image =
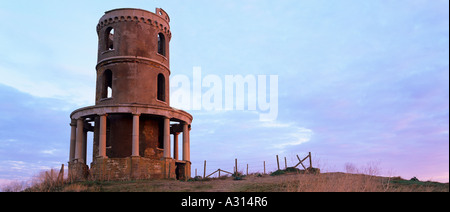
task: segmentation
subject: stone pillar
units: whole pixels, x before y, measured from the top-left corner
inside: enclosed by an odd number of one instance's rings
[[[82,148],[82,158],[85,165],[87,162],[87,136],[88,130],[86,129],[83,130]],[[83,125],[84,127],[84,124]]]
[[[70,151],[69,158],[69,162],[72,162],[75,158],[76,140],[76,130],[77,126],[75,121],[73,119],[70,124],[71,128],[70,145]]]
[[[85,162],[83,158],[83,146],[84,128],[84,122],[83,118],[79,118],[77,121],[76,136],[76,140],[75,155],[75,159],[77,159],[79,163],[80,162],[84,163]]]
[[[106,158],[106,139],[107,121],[107,115],[105,114],[101,114],[100,117],[100,121],[99,126],[100,130],[99,143],[99,152],[98,156],[104,158]]]
[[[178,138],[179,132],[174,132],[174,159],[177,160],[179,159],[178,154],[179,150],[178,149]]]
[[[140,114],[133,114],[133,119],[132,136],[132,156],[139,156],[139,118]]]
[[[164,131],[163,135],[164,141],[164,153],[163,157],[166,158],[170,158],[170,119],[166,117],[164,117]]]
[[[183,160],[186,161],[190,161],[190,148],[189,137],[189,133],[188,124],[187,123],[183,123]]]

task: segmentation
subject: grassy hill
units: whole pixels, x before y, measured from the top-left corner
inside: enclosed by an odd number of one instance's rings
[[[282,172],[283,173],[269,175],[253,174],[255,175],[244,176],[238,181],[233,177],[225,177],[208,179],[204,180],[200,179],[192,179],[188,181],[166,180],[146,180],[124,181],[90,181],[71,183],[66,183],[62,185],[56,185],[51,186],[47,183],[47,188],[44,184],[32,186],[24,191],[45,191],[68,192],[329,192],[327,191],[336,192],[449,192],[449,183],[425,182],[414,180],[406,180],[399,177],[390,178],[361,174],[335,173],[306,174]]]

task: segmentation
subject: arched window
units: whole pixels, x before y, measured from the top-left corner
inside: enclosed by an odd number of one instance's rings
[[[165,101],[165,78],[163,74],[158,74],[157,83],[157,99],[163,101]]]
[[[102,98],[112,98],[112,74],[111,70],[105,70],[103,74],[103,83]]]
[[[110,27],[106,29],[105,38],[106,46],[105,44],[106,48],[105,50],[113,50],[114,48],[114,28]]]
[[[166,56],[165,45],[165,38],[163,34],[162,33],[158,33],[158,53],[164,56]]]

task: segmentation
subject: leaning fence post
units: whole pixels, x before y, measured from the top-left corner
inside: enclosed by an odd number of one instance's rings
[[[62,164],[61,167],[60,171],[58,175],[58,179],[57,177],[58,183],[60,179],[60,183],[63,184],[64,182],[64,164]]]

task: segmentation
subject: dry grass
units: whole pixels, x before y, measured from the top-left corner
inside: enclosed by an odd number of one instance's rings
[[[24,190],[24,191],[35,192],[50,192],[59,191],[64,184],[64,182],[60,180],[58,180],[58,175],[59,171],[55,169],[52,169],[48,171],[43,171],[34,176],[32,180],[31,185],[30,187]]]
[[[47,171],[43,171],[32,177],[31,181],[27,182],[13,182],[9,184],[2,187],[0,191],[7,192],[18,192],[22,191],[29,192],[48,192],[61,191],[62,188],[66,186],[67,180],[64,180],[62,177],[58,178],[59,174],[59,170],[53,169]]]
[[[202,180],[193,180],[188,182],[172,180],[146,180],[124,181],[88,181],[72,183],[66,180],[63,182],[57,178],[57,172],[53,170],[39,173],[33,180],[28,188],[25,188],[26,184],[22,183],[14,183],[3,188],[3,191],[56,192],[449,192],[449,183],[426,182],[407,180],[397,177],[381,177],[376,175],[380,172],[376,165],[370,165],[365,168],[357,169],[353,164],[346,164],[346,173],[337,172],[316,174],[306,174],[287,172],[283,174],[274,176],[257,174],[242,177],[242,180],[235,180],[232,176]]]
[[[286,191],[297,192],[376,192],[397,191],[401,190],[393,190],[392,183],[388,178],[377,177],[369,175],[358,174],[336,173],[325,173],[327,174],[312,175],[308,175],[296,176],[291,179],[287,185]]]
[[[18,192],[22,191],[28,187],[27,183],[26,182],[14,181],[10,183],[2,186],[2,188],[0,190],[3,192]]]
[[[125,181],[90,181],[68,184],[54,191],[71,192],[448,192],[449,188],[448,184],[429,182],[411,181],[398,178],[392,178],[372,176],[360,174],[336,173],[310,174],[303,174],[290,173],[282,175],[274,176],[266,175],[260,176],[254,175],[246,176],[241,180],[234,180],[233,177],[223,177],[219,179],[214,179],[184,182],[173,180],[147,180]]]
[[[69,184],[65,186],[64,186],[62,190],[60,191],[65,192],[89,192],[87,191],[94,192],[99,190],[91,189],[90,190],[89,186],[81,184]]]

